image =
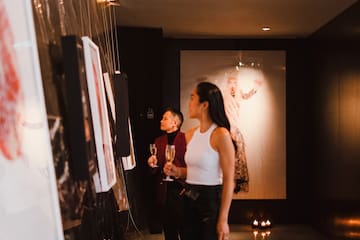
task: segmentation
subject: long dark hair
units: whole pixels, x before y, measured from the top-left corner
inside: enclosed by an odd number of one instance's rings
[[[222,94],[220,90],[216,85],[209,82],[201,82],[196,86],[196,91],[199,97],[199,102],[201,103],[207,101],[209,104],[209,114],[212,121],[219,126],[226,128],[230,133],[230,123],[226,115],[225,111],[223,98]]]

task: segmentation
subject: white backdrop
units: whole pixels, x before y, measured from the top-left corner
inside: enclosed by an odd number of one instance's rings
[[[205,80],[216,84],[222,91],[224,98],[230,96],[227,87],[227,81],[229,77],[236,78],[238,90],[248,94],[256,86],[255,81],[262,82],[257,88],[257,92],[247,99],[237,99],[239,107],[238,117],[236,122],[244,138],[249,178],[249,192],[241,192],[233,196],[237,199],[286,199],[286,193],[286,80],[285,51],[194,51],[186,50],[181,52],[180,68],[181,110],[185,117],[183,131],[197,124],[196,120],[188,119],[187,103],[191,92],[198,82]]]

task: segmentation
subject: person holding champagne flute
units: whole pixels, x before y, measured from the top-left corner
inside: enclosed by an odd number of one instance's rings
[[[186,167],[184,156],[186,148],[185,134],[179,130],[183,122],[183,114],[178,110],[171,108],[167,108],[164,112],[160,124],[160,129],[165,133],[155,139],[154,143],[150,144],[150,151],[151,155],[148,159],[148,164],[152,171],[151,172],[156,175],[157,193],[157,203],[160,207],[163,214],[163,227],[165,240],[177,240],[182,239],[183,205],[183,198],[180,194],[184,184],[184,179],[179,178],[175,180],[169,176],[165,178],[163,171],[163,169],[167,161],[179,167]]]
[[[228,216],[233,194],[234,186],[235,146],[230,133],[230,123],[225,113],[223,97],[219,88],[215,85],[209,82],[199,82],[191,94],[188,107],[189,117],[199,120],[199,126],[190,129],[185,133],[187,144],[187,150],[185,154],[186,168],[178,166],[174,164],[166,164],[164,170],[165,174],[179,178],[186,178],[184,230],[184,236],[181,240],[228,240],[230,232],[228,222]]]

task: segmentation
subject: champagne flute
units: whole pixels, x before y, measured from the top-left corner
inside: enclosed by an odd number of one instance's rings
[[[155,157],[156,159],[157,148],[155,144],[150,144],[149,147],[151,155]],[[153,164],[152,167],[158,167],[158,165],[157,164]]]
[[[172,163],[175,157],[175,145],[166,145],[165,152],[165,158],[167,163]],[[173,179],[169,177],[171,176],[166,176],[166,178],[162,180],[167,181],[173,181]]]

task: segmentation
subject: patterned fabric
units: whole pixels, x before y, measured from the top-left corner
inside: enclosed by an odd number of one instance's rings
[[[247,164],[247,160],[245,150],[245,144],[244,139],[242,134],[238,128],[235,129],[231,131],[232,138],[235,142],[237,149],[236,148],[235,159],[235,176],[236,184],[238,189],[235,191],[241,191],[248,192],[249,190],[249,178]]]
[[[249,192],[249,177],[247,165],[247,161],[245,149],[246,147],[245,143],[244,138],[240,130],[239,121],[240,117],[240,102],[243,97],[240,98],[231,96],[229,93],[224,95],[225,106],[225,110],[231,126],[231,134],[232,138],[236,145],[237,149],[236,148],[235,165],[235,172],[236,188],[235,192],[243,191],[244,192]]]

